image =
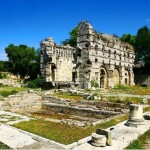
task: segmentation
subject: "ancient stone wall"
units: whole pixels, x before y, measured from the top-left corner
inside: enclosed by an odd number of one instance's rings
[[[45,41],[41,42],[41,71],[43,76],[45,76],[46,82],[51,82],[72,81],[72,74],[73,62],[72,64],[73,56],[73,52],[74,48],[70,47],[69,45],[65,46],[61,46],[57,45],[54,43],[52,38],[47,38]]]
[[[111,35],[100,33],[95,32],[91,25],[85,21],[83,21],[79,24],[78,29],[79,33],[78,36],[77,47],[78,47],[83,50],[82,51],[81,56],[82,64],[80,70],[79,68],[80,80],[80,84],[84,86],[84,88],[89,88],[90,86],[90,82],[88,81],[95,80],[99,83],[101,88],[109,87],[113,87],[117,84],[121,84],[132,85],[134,84],[133,80],[133,76],[134,78],[132,67],[133,69],[134,60],[135,56],[133,47],[130,45],[119,40],[118,38]]]
[[[41,42],[41,71],[47,82],[59,82],[64,81],[71,82],[71,81],[78,85],[81,88],[91,88],[91,81],[93,80],[97,82],[101,88],[113,87],[117,84],[134,85],[134,79],[133,68],[134,60],[135,56],[133,47],[129,44],[125,43],[121,41],[116,37],[111,35],[101,33],[97,33],[89,23],[83,20],[78,26],[78,30],[77,47],[76,49],[69,46],[59,46],[55,44],[51,38],[46,39],[45,41]]]

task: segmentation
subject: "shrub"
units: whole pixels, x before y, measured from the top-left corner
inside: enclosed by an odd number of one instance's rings
[[[41,77],[40,77],[32,81],[30,81],[27,86],[27,87],[32,88],[37,88],[42,87],[43,83],[44,83],[44,79]]]
[[[0,95],[4,96],[5,97],[10,96],[8,95],[12,95],[18,93],[18,91],[16,90],[2,90],[1,92],[0,90]]]
[[[0,72],[0,79],[8,78],[7,77],[7,73],[2,72],[4,73]]]
[[[93,87],[98,88],[99,86],[99,84],[94,80],[89,81],[91,82],[91,87]]]
[[[113,88],[117,89],[121,89],[125,90],[130,89],[130,87],[126,85],[120,84],[118,84]]]

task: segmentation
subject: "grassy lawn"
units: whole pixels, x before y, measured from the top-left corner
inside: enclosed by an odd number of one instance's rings
[[[107,100],[111,102],[121,103],[125,103],[126,104],[130,102],[137,104],[142,102],[142,98],[134,97],[125,97],[121,100],[118,98],[120,97],[110,96],[105,98],[107,99]]]
[[[22,91],[26,91],[27,89],[28,88],[14,87],[0,87],[0,95],[6,97],[10,95],[15,94]]]
[[[0,149],[11,149],[9,147],[1,142],[0,143]]]
[[[31,120],[27,122],[23,122],[13,125],[16,127],[27,131],[41,136],[58,142],[61,143],[65,144],[69,144],[73,142],[77,141],[87,136],[91,135],[91,133],[95,132],[97,128],[102,128],[104,129],[112,126],[127,119],[127,115],[124,115],[117,118],[118,119],[113,119],[104,123],[99,124],[99,125],[87,127],[87,128],[66,125],[66,124],[57,123],[46,121],[43,119],[41,119]]]
[[[127,149],[145,149],[146,148],[147,149],[146,145],[148,144],[148,140],[149,141],[150,141],[150,134],[150,130],[147,131],[143,134],[139,136],[137,140],[131,141],[133,142],[129,144],[126,148]],[[149,142],[149,145],[150,143],[150,142]],[[150,149],[150,145],[149,146]]]
[[[27,122],[23,122],[13,125],[16,127],[29,132],[39,135],[48,139],[49,139],[65,144],[69,144],[73,142],[77,141],[83,138],[91,135],[91,133],[95,132],[97,128],[105,129],[112,126],[117,124],[128,119],[128,114],[124,114],[124,115],[119,116],[114,119],[112,119],[103,123],[99,124],[95,126],[82,127],[70,126],[65,124],[50,122],[51,121],[46,121],[43,119],[39,119],[39,118],[35,120],[31,120]],[[150,111],[150,106],[146,108],[144,108],[144,112],[146,111]]]
[[[114,92],[119,93],[121,93],[119,92],[129,94],[144,95],[150,95],[150,87],[146,87],[136,86],[127,86],[120,85],[116,86],[113,90],[112,88],[110,91],[116,93]]]

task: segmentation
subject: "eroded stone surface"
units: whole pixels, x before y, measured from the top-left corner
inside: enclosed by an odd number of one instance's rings
[[[112,138],[111,133],[112,132],[101,129],[97,129],[96,132],[98,134],[107,136],[106,137],[106,144],[110,146],[112,145]]]
[[[106,145],[106,136],[104,135],[100,135],[96,133],[92,133],[91,137],[92,135],[92,140],[91,144],[94,146],[101,147],[105,147]]]
[[[134,104],[130,104],[130,109],[129,118],[126,124],[127,126],[131,126],[136,127],[139,125],[143,125],[144,124],[143,111],[143,106],[142,105]]]
[[[72,84],[81,88],[91,88],[95,91],[95,87],[91,83],[92,80],[97,82],[100,88],[113,87],[117,84],[134,85],[134,77],[133,70],[134,60],[135,56],[133,47],[130,44],[122,42],[120,39],[111,35],[101,33],[97,33],[89,23],[83,20],[78,26],[77,48],[74,48],[68,45],[64,46],[65,45],[59,45],[55,44],[52,38],[48,38],[41,42],[41,66],[40,66],[43,77],[44,76],[47,83],[51,83],[51,85],[59,87],[62,85],[68,86],[72,86]]]

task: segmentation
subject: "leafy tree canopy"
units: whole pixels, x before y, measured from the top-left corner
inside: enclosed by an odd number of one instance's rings
[[[39,55],[35,50],[33,47],[29,47],[26,45],[20,44],[22,45],[16,46],[12,44],[11,44],[7,46],[5,49],[6,52],[10,62],[12,63],[13,67],[13,73],[17,75],[20,75],[21,78],[25,78],[23,77],[28,76],[32,77],[32,73],[34,70],[36,75],[39,71],[37,66],[39,65],[39,56],[36,55]],[[36,76],[35,74],[34,76]]]
[[[137,61],[142,61],[146,63],[149,63],[150,61],[150,30],[147,26],[143,26],[145,27],[140,28],[137,33],[136,38],[135,47],[136,61],[139,62]]]
[[[134,46],[136,38],[136,36],[129,34],[123,34],[120,39],[121,40],[124,42],[126,42],[132,45],[133,46]]]
[[[76,48],[77,46],[77,42],[78,30],[76,26],[70,33],[69,31],[70,37],[71,38],[64,40],[66,41],[62,41],[62,44],[64,45],[71,44],[69,45]]]

